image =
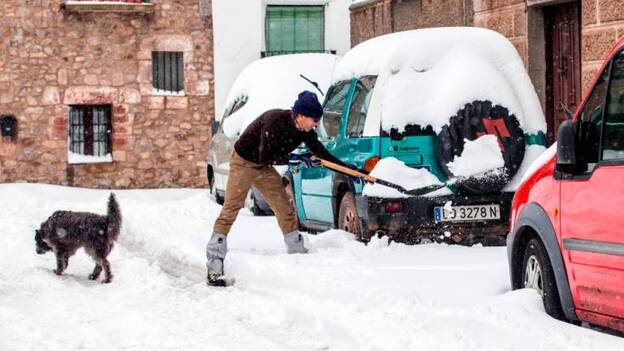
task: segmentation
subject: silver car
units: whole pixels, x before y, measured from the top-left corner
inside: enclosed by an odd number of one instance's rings
[[[229,161],[234,149],[234,145],[239,136],[250,123],[264,112],[269,110],[278,108],[289,109],[301,91],[306,90],[315,91],[321,100],[329,86],[334,67],[339,60],[338,56],[330,54],[307,53],[276,56],[260,59],[249,64],[239,75],[235,81],[227,97],[224,112],[220,120],[216,120],[212,126],[212,138],[208,158],[207,175],[211,193],[218,204],[223,204],[229,171]],[[246,199],[245,206],[255,215],[271,215],[272,211],[257,189],[253,186]],[[283,173],[287,167],[275,166],[279,173]]]

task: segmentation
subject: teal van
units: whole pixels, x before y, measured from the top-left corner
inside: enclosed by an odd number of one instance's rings
[[[461,243],[503,244],[508,230],[509,209],[514,192],[531,162],[545,150],[546,122],[537,96],[516,50],[508,40],[496,32],[477,28],[437,28],[395,33],[371,39],[351,49],[338,64],[324,102],[324,116],[316,132],[328,150],[347,164],[371,171],[381,159],[392,157],[413,168],[425,169],[448,186],[420,197],[372,195],[366,193],[365,185],[349,177],[324,168],[290,167],[283,179],[296,207],[301,229],[312,233],[336,227],[354,233],[364,241],[375,235],[385,235],[397,241],[415,243],[427,240]],[[464,145],[485,135],[495,135],[503,164],[496,172],[487,172],[465,176],[454,171],[453,164],[460,156],[476,167],[483,161],[481,155],[464,155]],[[304,145],[298,152],[306,151]]]

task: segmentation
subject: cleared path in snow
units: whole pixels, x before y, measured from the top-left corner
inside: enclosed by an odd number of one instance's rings
[[[51,272],[55,265],[53,254],[35,255],[33,230],[55,210],[66,209],[104,213],[108,192],[31,184],[5,184],[0,186],[0,335],[0,350],[337,350],[607,350],[624,349],[624,339],[553,320],[545,314],[538,296],[532,291],[509,291],[505,249],[438,245],[404,246],[377,240],[365,247],[345,232],[333,231],[308,237],[311,254],[287,256],[274,217],[253,217],[243,210],[229,238],[230,254],[226,263],[227,270],[237,278],[237,286],[229,288],[208,288],[204,282],[204,247],[219,208],[204,190],[170,190],[116,191],[125,218],[120,240],[109,257],[115,277],[111,284],[106,285],[86,279],[93,267],[92,259],[81,251],[71,259],[65,275],[59,278]]]

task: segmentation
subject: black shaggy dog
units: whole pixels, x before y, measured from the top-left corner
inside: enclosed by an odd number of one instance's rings
[[[105,278],[102,283],[110,283],[113,277],[107,257],[114,245],[114,241],[118,238],[121,228],[122,218],[119,206],[112,192],[108,201],[108,210],[106,216],[86,212],[56,211],[46,221],[42,223],[40,229],[36,231],[35,239],[36,243],[36,253],[43,254],[52,250],[56,255],[57,268],[53,271],[59,276],[67,269],[69,259],[81,246],[95,260],[96,265],[89,279],[97,280],[103,268],[105,272]]]

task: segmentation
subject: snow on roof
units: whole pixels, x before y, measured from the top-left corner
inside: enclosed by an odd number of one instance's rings
[[[299,93],[304,90],[315,92],[322,103],[323,97],[313,85],[299,76],[302,74],[311,80],[317,82],[324,95],[329,86],[334,67],[339,60],[338,56],[330,54],[295,54],[276,56],[260,59],[251,63],[239,74],[230,91],[226,100],[226,108],[243,96],[249,98],[244,106],[223,121],[223,130],[228,137],[233,137],[244,130],[254,119],[267,110],[278,108],[287,109],[291,108]]]
[[[487,29],[466,27],[424,29],[393,33],[368,40],[352,48],[337,65],[333,81],[335,82],[367,75],[378,75],[376,90],[382,90],[381,124],[384,131],[395,127],[402,131],[407,124],[431,125],[437,132],[467,103],[477,100],[486,100],[505,107],[517,117],[525,133],[533,133],[546,130],[546,124],[539,100],[521,59],[514,46],[501,34]]]

